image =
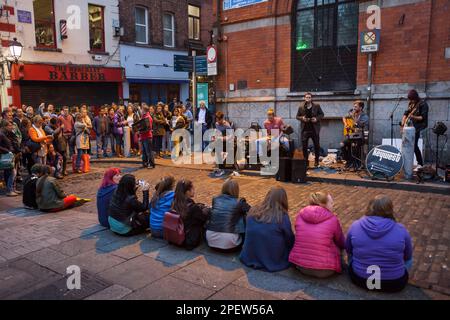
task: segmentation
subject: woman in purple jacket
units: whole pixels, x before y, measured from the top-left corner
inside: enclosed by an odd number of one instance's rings
[[[365,289],[375,289],[386,292],[397,292],[402,290],[406,285],[408,281],[408,270],[412,264],[412,244],[410,235],[404,226],[396,222],[394,215],[392,201],[388,196],[379,195],[369,202],[368,213],[363,217],[352,224],[347,235],[346,248],[349,260],[349,271],[350,277],[353,283]]]

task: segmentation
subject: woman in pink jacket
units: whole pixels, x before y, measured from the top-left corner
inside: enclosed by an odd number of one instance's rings
[[[302,209],[297,216],[295,226],[296,233],[295,238],[295,243],[288,260],[296,266],[305,275],[321,278],[325,278],[341,272],[341,261],[340,250],[344,248],[345,240],[338,218],[332,213],[333,205],[333,200],[330,194],[319,192],[310,194],[310,205]]]

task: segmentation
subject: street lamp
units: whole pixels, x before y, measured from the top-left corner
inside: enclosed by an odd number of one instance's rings
[[[15,63],[17,63],[20,58],[21,58],[22,54],[23,47],[21,43],[17,41],[17,38],[14,38],[13,41],[11,41],[9,45],[9,49],[11,56],[14,60]]]
[[[2,84],[5,79],[5,74],[3,65],[6,64],[8,69],[9,74],[11,74],[12,64],[14,63],[18,63],[19,59],[21,58],[23,49],[23,45],[19,42],[18,43],[17,38],[13,38],[13,39],[9,44],[9,51],[10,55],[8,56],[3,56],[1,52],[0,53],[1,77],[0,81]]]

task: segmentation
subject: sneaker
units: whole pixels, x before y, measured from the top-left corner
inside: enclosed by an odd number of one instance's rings
[[[21,193],[22,195],[22,192],[18,190],[15,190],[14,192],[20,195]]]
[[[416,172],[423,168],[419,163],[414,170]]]
[[[75,173],[79,174],[84,173],[79,169],[77,169]]]
[[[224,175],[225,173],[225,171],[223,170],[218,170],[215,174],[216,177],[219,177]]]
[[[19,196],[19,194],[15,192],[11,191],[11,192],[6,193],[6,196],[10,197],[14,197]]]
[[[236,171],[232,171],[234,172],[230,175],[238,177],[242,175],[238,172]]]

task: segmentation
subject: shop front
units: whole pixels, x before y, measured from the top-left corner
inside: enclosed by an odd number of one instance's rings
[[[13,105],[19,106],[23,104],[36,107],[41,103],[52,104],[58,107],[86,104],[90,106],[99,106],[105,104],[117,103],[123,98],[122,91],[122,84],[124,77],[124,72],[122,68],[112,68],[84,65],[60,64],[26,64],[14,65],[11,73],[12,84],[11,88]]]

